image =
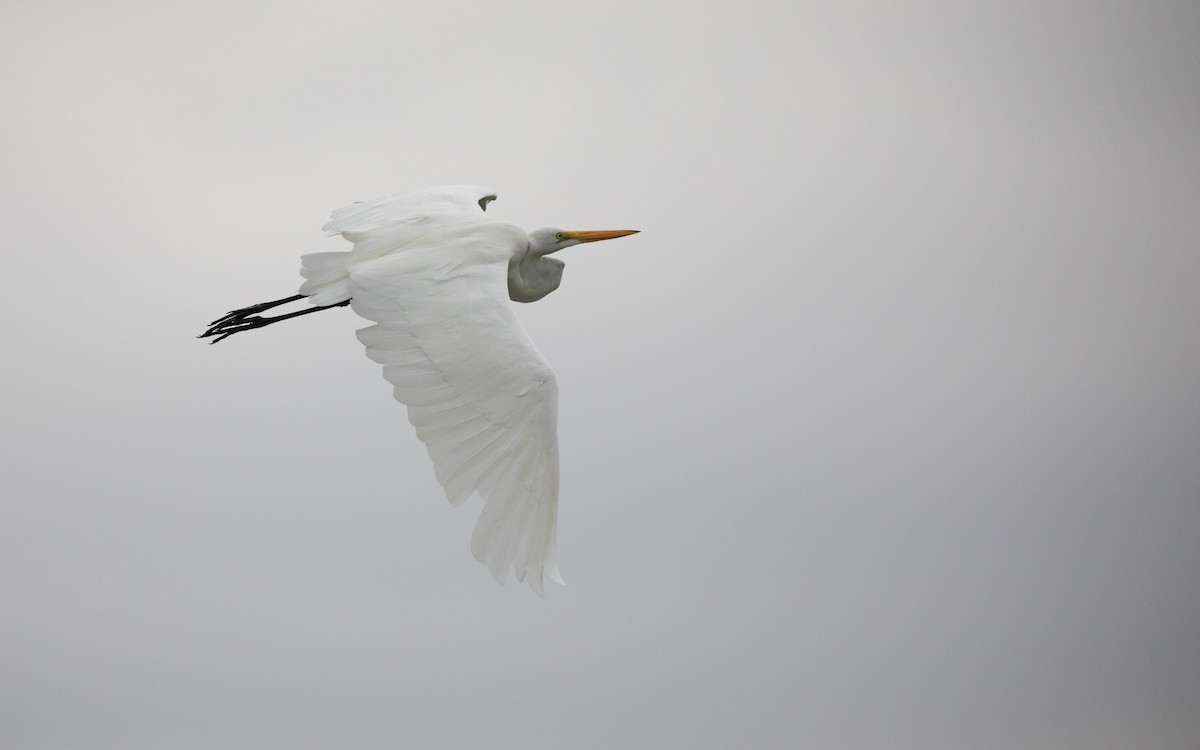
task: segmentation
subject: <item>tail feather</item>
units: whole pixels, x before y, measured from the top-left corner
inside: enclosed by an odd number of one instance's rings
[[[306,279],[300,288],[300,294],[310,297],[312,304],[322,306],[335,304],[348,300],[351,295],[346,264],[349,252],[322,252],[302,256],[301,276]]]

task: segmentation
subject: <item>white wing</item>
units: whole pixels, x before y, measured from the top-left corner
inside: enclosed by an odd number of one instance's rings
[[[452,214],[480,215],[496,196],[496,192],[483,186],[449,185],[425,189],[402,195],[379,198],[356,203],[333,211],[323,230],[328,234],[340,234],[355,245],[350,252],[323,252],[303,256],[301,274],[306,280],[299,290],[311,304],[322,306],[337,304],[350,298],[349,280],[346,271],[349,266],[391,253],[410,239],[414,225],[424,222],[432,216]]]
[[[507,265],[515,250],[524,248],[528,237],[519,229],[481,215],[430,215],[399,230],[395,226],[360,236],[351,258],[366,244],[386,236],[392,244],[387,254],[347,266],[352,309],[375,324],[357,332],[371,359],[384,365],[384,377],[393,384],[396,399],[407,405],[409,418],[426,447],[451,504],[456,507],[477,491],[485,504],[472,536],[471,551],[503,583],[510,568],[542,595],[544,573],[561,584],[556,562],[555,533],[559,473],[556,436],[557,384],[552,370],[519,325],[507,293]]]
[[[328,234],[340,234],[352,242],[357,242],[361,236],[373,230],[419,220],[427,215],[441,213],[475,213],[485,210],[488,203],[496,198],[496,192],[482,186],[456,185],[434,187],[398,196],[392,196],[359,202],[332,212],[330,220],[322,229]]]

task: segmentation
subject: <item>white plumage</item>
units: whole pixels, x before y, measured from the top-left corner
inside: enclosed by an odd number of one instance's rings
[[[352,240],[355,246],[335,266],[327,253],[302,258],[306,280],[300,291],[322,306],[350,299],[354,312],[376,324],[357,332],[371,359],[380,364],[433,461],[438,480],[455,508],[477,491],[485,503],[471,540],[472,553],[503,583],[510,569],[541,595],[544,574],[561,584],[554,550],[559,477],[556,430],[558,393],[553,371],[517,322],[506,286],[508,261],[528,247],[528,237],[520,228],[487,217],[478,202],[493,192],[464,186],[360,203],[335,211],[324,229]]]
[[[485,503],[471,538],[471,551],[501,583],[511,571],[541,595],[545,576],[559,583],[555,540],[559,477],[556,430],[558,389],[553,371],[519,325],[510,300],[538,300],[558,287],[564,265],[544,256],[570,245],[627,235],[633,231],[572,232],[547,228],[530,234],[483,213],[495,193],[479,186],[449,186],[355,204],[334,212],[324,229],[354,243],[350,251],[304,255],[300,293],[317,308],[268,319],[251,315],[300,297],[257,305],[227,314],[202,335],[219,337],[344,303],[373,324],[357,332],[370,358],[383,366],[383,373],[427,448],[438,480],[455,508],[476,492]]]

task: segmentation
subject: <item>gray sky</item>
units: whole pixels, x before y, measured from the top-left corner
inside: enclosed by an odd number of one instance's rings
[[[238,3],[7,2],[0,12],[0,215],[6,235],[0,515],[0,746],[7,748],[1009,748],[1189,750],[1200,745],[1200,12],[1196,3],[931,2]],[[491,212],[526,227],[641,228],[636,238],[566,251],[563,289],[519,314],[560,377],[562,476],[559,545],[566,588],[498,587],[467,550],[476,507],[450,510],[400,406],[352,334],[362,321],[343,309],[206,346],[192,338],[224,310],[294,293],[299,254],[345,248],[319,231],[329,211],[352,201],[450,182],[483,183],[501,192]]]

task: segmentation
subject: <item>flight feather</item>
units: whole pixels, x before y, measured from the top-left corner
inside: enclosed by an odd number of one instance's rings
[[[354,247],[347,253],[304,257],[305,287],[300,290],[328,304],[349,299],[353,311],[374,324],[357,332],[370,358],[379,364],[434,463],[435,473],[451,504],[457,506],[476,493],[484,503],[471,540],[472,553],[502,582],[511,570],[541,595],[545,576],[562,583],[557,570],[555,535],[559,472],[557,445],[557,383],[552,369],[519,325],[509,298],[506,279],[509,261],[526,247],[529,237],[520,229],[482,214],[491,191],[455,186],[421,200],[409,196],[335,211],[326,229],[352,239]]]

